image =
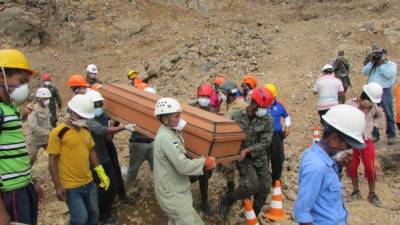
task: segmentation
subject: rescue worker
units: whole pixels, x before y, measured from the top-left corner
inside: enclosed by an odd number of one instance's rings
[[[321,123],[323,122],[322,117],[330,108],[334,106],[339,104],[343,104],[345,100],[345,94],[343,86],[341,81],[334,76],[332,65],[328,64],[323,66],[321,72],[321,76],[316,82],[313,90],[315,95],[319,94],[318,113],[319,114]]]
[[[250,75],[247,75],[242,78],[242,81],[238,93],[237,91],[237,96],[245,101],[249,103],[251,100],[250,96],[252,92],[252,90],[256,88],[257,86],[257,80],[254,76]]]
[[[348,214],[342,197],[343,186],[340,179],[339,172],[339,166],[345,165],[351,161],[351,157],[349,153],[343,152],[351,147],[359,149],[364,148],[363,132],[365,127],[365,118],[363,113],[355,107],[344,104],[340,104],[333,107],[323,116],[324,126],[322,137],[320,142],[314,142],[309,149],[306,149],[302,155],[298,175],[298,189],[297,198],[294,206],[293,215],[297,223],[302,224],[328,224],[343,225],[347,224]],[[335,162],[332,156],[339,159]]]
[[[135,70],[130,70],[127,75],[129,82],[130,85],[143,90],[148,87],[149,87],[149,85],[139,78],[139,73]]]
[[[74,95],[79,94],[85,94],[87,89],[88,89],[89,85],[84,77],[85,76],[83,76],[79,74],[75,74],[70,76],[67,82],[67,86],[70,87],[73,92]]]
[[[125,186],[129,186],[135,182],[139,169],[142,163],[146,160],[149,165],[151,170],[153,170],[153,144],[154,140],[153,139],[142,134],[136,131],[132,131],[131,136],[129,140],[129,165],[125,183]],[[150,87],[146,87],[144,91],[155,94],[155,90]]]
[[[185,154],[184,141],[181,133],[186,123],[181,117],[182,109],[178,101],[172,98],[160,98],[155,105],[155,115],[160,120],[161,124],[154,141],[154,184],[156,197],[162,209],[168,214],[169,220],[168,225],[204,225],[204,223],[196,211],[193,207],[193,201],[191,191],[191,186],[189,176],[196,176],[203,175],[203,170],[212,170],[215,166],[215,159],[211,157],[202,157],[195,159],[188,159]]]
[[[375,184],[377,179],[375,167],[375,147],[372,138],[372,132],[375,124],[378,124],[379,120],[383,118],[384,115],[381,108],[376,104],[379,104],[381,100],[383,92],[382,86],[377,83],[372,82],[363,86],[363,91],[359,98],[351,99],[346,103],[353,106],[364,112],[366,123],[363,135],[366,147],[361,149],[353,149],[352,158],[351,162],[347,167],[347,174],[351,179],[354,189],[350,196],[350,200],[360,200],[361,196],[358,183],[358,167],[361,159],[363,163],[365,172],[364,175],[368,182],[369,190],[368,201],[376,207],[382,207],[382,204],[375,192]]]
[[[233,111],[244,109],[249,105],[245,101],[237,100],[237,95],[238,89],[236,84],[232,80],[228,80],[218,87],[218,96],[220,103],[220,109],[219,114],[229,119]],[[235,189],[235,166],[233,162],[222,162],[223,175],[227,182],[227,193],[232,193]]]
[[[269,111],[269,116],[271,116],[273,120],[274,133],[272,137],[271,144],[268,148],[269,158],[271,162],[271,171],[272,179],[273,185],[276,180],[280,180],[282,174],[284,159],[285,161],[284,150],[284,145],[283,141],[290,133],[291,119],[285,108],[281,102],[277,100],[277,96],[278,92],[276,87],[273,83],[269,83],[264,86],[272,93],[274,99]],[[281,122],[282,118],[284,121],[283,127]]]
[[[95,84],[102,84],[102,82],[97,78],[98,72],[97,66],[94,64],[89,64],[86,69],[86,78],[89,85],[91,86]]]
[[[92,136],[95,143],[95,148],[96,152],[99,162],[103,167],[107,176],[109,177],[110,181],[110,187],[107,191],[102,188],[97,188],[98,197],[99,209],[100,216],[99,221],[100,224],[117,224],[117,221],[111,212],[115,197],[117,193],[117,177],[115,169],[112,163],[106,143],[107,139],[107,135],[112,135],[121,131],[126,130],[134,130],[132,123],[124,126],[110,127],[109,128],[107,124],[103,125],[104,121],[103,112],[103,108],[102,108],[104,99],[98,91],[90,90],[85,94],[92,99],[94,106],[94,112],[95,118],[87,120],[87,125],[90,131]],[[100,183],[99,179],[95,172],[92,171],[93,176],[96,184]]]
[[[208,171],[204,170],[204,175],[198,176],[191,176],[191,182],[195,182],[195,181],[199,180],[199,184],[201,195],[201,203],[200,207],[202,211],[208,215],[212,215],[212,210],[208,202],[208,181],[211,177],[212,175],[212,171]],[[203,83],[205,84],[200,85],[197,90],[197,99],[196,103],[192,105],[201,109],[212,113],[215,112],[213,106],[212,108],[210,99],[212,95],[213,90],[211,85],[207,83]]]
[[[99,217],[98,198],[96,187],[91,173],[90,166],[93,166],[96,173],[100,181],[99,186],[107,190],[110,184],[110,181],[104,170],[103,166],[99,163],[95,149],[95,144],[86,124],[88,119],[94,118],[94,109],[93,102],[90,97],[80,94],[76,94],[68,103],[68,118],[66,122],[61,123],[51,131],[48,143],[47,150],[49,154],[49,168],[56,192],[58,200],[66,202],[69,210],[69,225],[76,225],[84,224],[89,225],[97,225]]]
[[[18,105],[22,104],[28,97],[29,93],[28,83],[31,77],[38,73],[32,70],[26,57],[19,51],[15,49],[2,49],[0,53],[0,145],[1,149],[0,154],[0,221],[5,224],[9,224],[11,222],[37,225],[38,207],[38,201],[43,201],[43,191],[39,183],[32,179],[32,170],[22,128],[22,115]]]
[[[29,114],[28,119],[29,134],[27,143],[30,156],[31,160],[31,165],[34,165],[38,152],[41,148],[46,149],[48,140],[49,134],[52,128],[49,117],[50,117],[50,114],[48,106],[50,102],[51,92],[46,88],[39,88],[36,93],[36,102],[33,111]]]
[[[57,88],[51,83],[51,75],[49,74],[44,74],[43,73],[42,78],[43,83],[41,87],[44,87],[49,89],[51,93],[52,97],[50,98],[50,102],[48,107],[50,111],[50,118],[52,127],[54,127],[57,125],[58,119],[58,115],[57,113],[61,110],[62,106],[62,101],[59,93]]]
[[[341,80],[342,83],[344,88],[344,89],[345,94],[350,86],[351,88],[351,82],[349,77],[350,69],[350,65],[348,61],[344,56],[344,51],[342,50],[340,51],[338,51],[337,57],[333,60],[331,64],[334,70],[335,77]]]
[[[210,98],[210,104],[212,108],[213,108],[215,112],[219,112],[220,108],[220,102],[218,98],[218,92],[217,92],[220,85],[222,85],[225,81],[225,76],[221,75],[222,76],[217,76],[213,82],[212,88],[213,90],[212,94]]]
[[[253,209],[257,216],[264,204],[271,187],[271,177],[268,168],[268,156],[266,151],[267,147],[271,144],[271,140],[273,132],[272,119],[267,116],[268,110],[273,101],[273,97],[270,91],[262,87],[253,90],[250,105],[245,109],[233,112],[231,116],[232,120],[236,121],[245,133],[246,137],[242,144],[240,154],[240,159],[237,165],[240,175],[239,182],[239,186],[234,192],[225,194],[221,199],[220,216],[225,220],[232,204],[237,200],[242,200],[254,196]]]

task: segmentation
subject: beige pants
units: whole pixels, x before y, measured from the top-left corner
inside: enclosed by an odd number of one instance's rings
[[[235,177],[235,166],[234,162],[226,162],[221,164],[223,169],[223,175],[227,182],[228,181],[234,181]]]
[[[189,207],[191,208],[183,208],[172,213],[170,212],[168,212],[169,222],[168,220],[168,225],[204,225],[204,223],[199,215],[193,207]]]
[[[31,165],[33,165],[36,159],[38,153],[41,148],[45,149],[47,148],[47,144],[43,145],[29,144],[27,144],[27,146],[29,154],[31,161]]]

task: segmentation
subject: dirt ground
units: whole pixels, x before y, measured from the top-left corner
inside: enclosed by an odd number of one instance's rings
[[[347,94],[347,98],[358,96],[367,79],[360,73],[364,56],[374,42],[388,49],[390,58],[399,59],[400,22],[398,18],[400,11],[400,2],[396,0],[380,1],[365,0],[317,1],[229,1],[221,0],[222,7],[207,11],[199,11],[170,4],[160,4],[161,1],[89,1],[90,9],[84,12],[86,5],[71,1],[62,10],[72,19],[55,24],[50,21],[46,28],[47,36],[40,45],[20,47],[27,53],[33,66],[42,72],[53,74],[53,81],[59,88],[65,102],[72,96],[65,84],[69,74],[84,73],[86,64],[95,63],[99,68],[99,78],[106,82],[126,82],[126,71],[136,67],[144,77],[157,76],[148,80],[160,95],[176,97],[187,102],[194,98],[197,85],[202,81],[209,81],[219,74],[226,74],[228,78],[239,82],[241,77],[247,73],[255,74],[261,84],[272,82],[277,85],[280,99],[288,109],[293,121],[292,133],[285,141],[285,170],[282,177],[285,212],[291,213],[297,187],[297,167],[301,153],[312,140],[312,129],[319,123],[316,107],[317,99],[312,92],[312,87],[319,75],[320,68],[334,58],[338,50],[344,50],[351,64],[351,78],[353,86]],[[383,208],[372,207],[367,201],[367,184],[360,173],[360,184],[363,200],[348,203],[348,196],[352,190],[350,180],[343,176],[345,205],[349,211],[349,225],[376,224],[400,225],[400,169],[396,166],[385,170],[381,167],[378,171],[377,193],[384,204]],[[167,224],[167,218],[159,207],[155,198],[151,171],[146,162],[140,170],[137,182],[128,191],[139,198],[135,205],[115,205],[115,212],[121,224]],[[57,200],[47,167],[47,154],[42,152],[34,168],[34,174],[42,183],[47,195],[46,203],[40,207],[39,225],[64,225],[68,222],[67,206]],[[220,196],[226,189],[220,173],[215,172],[210,183],[210,202],[213,209],[217,210]],[[115,137],[121,163],[126,170],[128,162],[128,132],[122,132]],[[241,205],[237,203],[232,209],[227,224],[244,224]],[[386,143],[386,137],[382,139],[376,154],[390,156],[399,153],[399,143],[389,149]],[[199,210],[200,198],[198,184],[193,184],[194,205]],[[216,217],[201,215],[207,225],[217,224]],[[0,42],[4,47],[15,46],[12,42]],[[71,38],[78,33],[83,33],[84,39]],[[295,224],[291,219],[277,224]],[[40,82],[36,79],[32,83],[32,89]],[[82,14],[89,15],[82,19]],[[127,36],[124,31],[131,31]]]

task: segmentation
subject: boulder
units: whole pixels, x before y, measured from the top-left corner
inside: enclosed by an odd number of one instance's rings
[[[41,43],[42,27],[39,18],[34,14],[17,7],[12,7],[6,9],[0,13],[0,35],[4,37],[9,41],[16,45],[20,45],[24,46],[29,45],[38,45]]]

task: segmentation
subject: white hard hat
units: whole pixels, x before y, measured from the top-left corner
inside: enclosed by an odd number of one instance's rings
[[[68,103],[68,105],[69,109],[76,113],[83,118],[89,119],[94,118],[94,105],[92,100],[89,96],[81,94],[78,94],[74,96],[73,97]]]
[[[89,64],[86,69],[86,71],[92,73],[96,73],[97,75],[98,71],[97,66],[94,64]]]
[[[321,71],[322,71],[329,70],[327,69],[333,70],[333,66],[331,64],[327,64],[325,65],[324,65]]]
[[[365,93],[370,99],[373,103],[379,103],[381,102],[381,98],[383,93],[383,89],[381,85],[377,83],[373,82],[372,82],[363,86],[363,90]]]
[[[102,101],[104,101],[104,99],[100,93],[98,91],[94,90],[88,90],[86,93],[86,95],[90,97],[91,98],[93,102]]]
[[[325,122],[337,130],[344,134],[343,140],[349,145],[354,148],[361,149],[365,147],[365,143],[363,137],[365,126],[365,118],[364,113],[360,110],[353,106],[348,105],[344,104],[340,104],[333,107],[324,115],[322,117]]]
[[[154,90],[152,87],[148,87],[143,90],[150,93],[156,94],[155,88]]]
[[[162,98],[158,100],[155,106],[155,113],[154,111],[155,116],[166,114],[174,113],[178,112],[182,112],[182,109],[180,104],[176,99],[170,98]]]
[[[52,96],[52,95],[49,89],[47,88],[41,87],[43,88],[39,88],[36,93],[36,97],[41,98],[51,98]]]

